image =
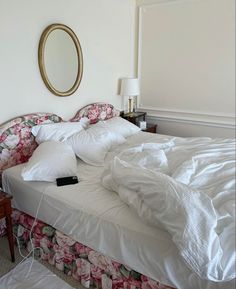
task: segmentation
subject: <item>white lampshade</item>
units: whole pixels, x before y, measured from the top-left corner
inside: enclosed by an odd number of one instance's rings
[[[137,78],[123,78],[121,81],[121,86],[120,95],[123,96],[135,96],[139,95],[140,91],[139,86],[139,82]]]

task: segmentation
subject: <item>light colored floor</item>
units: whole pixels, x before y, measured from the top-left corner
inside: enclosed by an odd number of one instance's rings
[[[16,259],[15,263],[12,263],[10,259],[10,255],[7,238],[5,237],[0,237],[0,277],[2,276],[14,268],[22,259],[18,251],[18,249],[15,245],[15,255]],[[78,283],[78,282],[71,277],[67,276],[46,262],[38,260],[41,263],[51,271],[66,282],[70,284],[73,287],[77,289],[84,289],[84,287],[79,284]],[[27,252],[23,250],[23,254],[27,254]]]

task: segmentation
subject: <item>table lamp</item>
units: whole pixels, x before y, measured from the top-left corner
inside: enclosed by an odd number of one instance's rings
[[[139,86],[139,82],[137,78],[124,78],[122,79],[121,80],[121,86],[120,95],[128,98],[128,111],[129,113],[134,111],[134,103],[133,99],[134,95],[135,97],[139,95],[140,91]],[[135,106],[136,104],[138,102],[135,102]]]

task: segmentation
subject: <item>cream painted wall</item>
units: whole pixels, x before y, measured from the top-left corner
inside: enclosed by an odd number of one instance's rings
[[[139,99],[139,109],[147,111],[152,121],[159,123],[159,132],[172,134],[175,130],[175,135],[186,136],[186,127],[192,128],[188,130],[188,136],[197,136],[202,135],[235,137],[235,0],[136,0],[137,7],[136,12],[136,45],[137,50],[136,59],[138,74],[141,80],[141,95]],[[179,27],[186,21],[193,25],[189,34],[189,27]],[[145,55],[153,55],[148,65]],[[142,57],[146,59],[146,67],[142,67]],[[185,32],[188,36],[189,44],[184,40]],[[178,52],[171,58],[171,49]],[[141,17],[138,13],[139,7],[143,7]],[[144,23],[144,13],[148,13]],[[172,23],[178,20],[176,27]],[[160,25],[161,18],[164,24]],[[155,14],[157,10],[161,14]]]
[[[0,0],[0,119],[0,123],[18,115],[34,112],[53,112],[67,119],[73,116],[77,109],[91,102],[102,101],[109,102],[121,109],[121,98],[118,94],[118,79],[124,77],[132,77],[134,73],[134,58],[133,54],[134,48],[135,4],[135,0],[101,0],[97,1],[79,0],[42,0],[38,1],[26,0]],[[44,28],[53,23],[63,23],[72,28],[79,38],[83,50],[84,66],[83,78],[80,87],[73,95],[64,98],[55,96],[48,91],[41,78],[38,66],[37,55],[39,38]]]

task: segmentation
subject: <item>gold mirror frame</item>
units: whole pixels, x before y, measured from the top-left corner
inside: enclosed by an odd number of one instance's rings
[[[52,24],[47,27],[43,32],[40,38],[38,52],[38,60],[40,72],[43,80],[48,89],[54,94],[58,96],[68,96],[74,93],[78,88],[80,84],[82,78],[83,70],[83,58],[82,51],[79,40],[78,39],[76,35],[73,31],[72,29],[65,25],[61,24]],[[72,87],[66,91],[60,91],[55,88],[51,83],[47,75],[47,74],[45,66],[44,55],[45,47],[47,39],[50,33],[56,29],[60,29],[63,30],[70,35],[75,45],[77,53],[78,61],[78,69],[76,79]]]

